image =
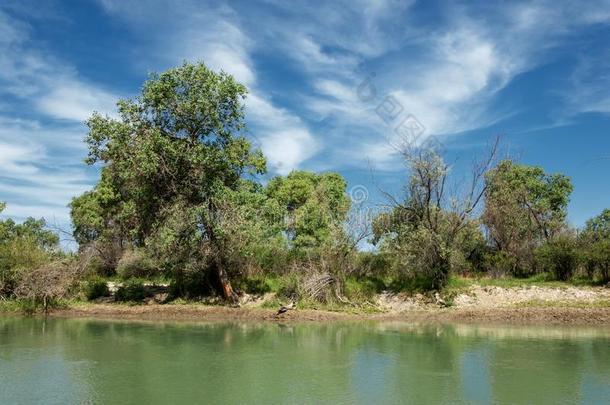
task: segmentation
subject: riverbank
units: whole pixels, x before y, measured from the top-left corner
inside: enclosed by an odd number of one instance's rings
[[[220,322],[225,321],[248,322],[258,322],[262,321],[275,322],[339,321],[362,320],[387,321],[442,322],[519,324],[578,325],[610,325],[610,307],[539,307],[517,308],[473,308],[469,309],[457,308],[413,310],[396,313],[375,313],[339,312],[323,310],[294,310],[278,316],[275,310],[260,308],[233,308],[221,306],[157,304],[152,305],[132,306],[117,304],[88,304],[53,310],[49,315],[55,317],[163,321],[199,321]]]
[[[160,304],[150,299],[147,304],[134,305],[109,302],[77,302],[51,312],[51,316],[68,317],[165,321],[207,321],[214,322],[227,321],[248,322],[252,321],[287,322],[367,320],[392,321],[485,323],[563,325],[610,325],[610,289],[602,287],[551,287],[527,286],[506,288],[495,286],[474,285],[441,297],[437,294],[432,296],[383,293],[378,295],[366,305],[355,305],[304,307],[300,303],[296,309],[277,316],[277,309],[269,304],[277,301],[273,294],[243,297],[239,307],[193,303],[174,303]]]

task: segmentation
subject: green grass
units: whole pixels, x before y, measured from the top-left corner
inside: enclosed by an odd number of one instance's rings
[[[7,300],[3,299],[1,300],[0,301],[0,313],[13,313],[22,312],[23,308],[22,304],[19,301],[10,299],[11,300]]]
[[[501,278],[479,277],[474,277],[452,276],[449,280],[447,287],[455,289],[466,289],[473,285],[488,286],[493,286],[505,288],[525,287],[532,286],[544,287],[565,288],[572,286],[593,286],[600,285],[600,283],[581,278],[576,278],[569,281],[560,281],[554,280],[547,274],[539,274],[528,278],[523,278],[507,277]]]
[[[0,299],[0,313],[11,313],[32,315],[43,311],[42,303],[24,299]],[[71,301],[65,300],[60,300],[49,302],[48,310],[57,309],[64,309],[71,306]]]

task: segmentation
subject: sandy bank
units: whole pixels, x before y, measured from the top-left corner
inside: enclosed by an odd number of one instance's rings
[[[274,297],[267,295],[263,297],[249,297],[237,308],[219,305],[189,304],[159,304],[150,299],[149,304],[135,305],[103,302],[75,304],[68,308],[54,310],[50,316],[111,319],[161,321],[244,322],[283,322],[334,321],[360,320],[453,323],[473,323],[560,325],[610,325],[610,289],[599,287],[564,287],[560,288],[533,286],[506,288],[475,285],[449,297],[397,294],[385,293],[377,295],[364,312],[359,306],[343,307],[341,311],[302,309],[291,310],[278,316],[275,309],[264,308],[263,304]]]

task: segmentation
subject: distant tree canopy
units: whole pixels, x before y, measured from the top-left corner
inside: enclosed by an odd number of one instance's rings
[[[601,280],[606,281],[610,281],[610,209],[605,209],[601,214],[587,221],[584,228],[579,236],[581,247],[581,253],[584,265],[590,278],[593,278],[597,272]]]

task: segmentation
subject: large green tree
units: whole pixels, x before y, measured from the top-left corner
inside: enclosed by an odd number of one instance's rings
[[[95,189],[73,201],[72,210],[77,240],[87,242],[101,237],[119,238],[125,246],[143,247],[153,240],[157,244],[183,244],[189,249],[168,250],[170,265],[181,266],[185,257],[196,270],[215,274],[217,288],[226,299],[236,299],[227,272],[227,265],[223,250],[220,210],[223,197],[229,191],[238,189],[244,175],[264,173],[265,161],[260,151],[253,151],[250,144],[242,134],[245,127],[243,101],[247,93],[246,88],[225,72],[215,73],[202,63],[187,64],[150,77],[137,98],[118,101],[119,118],[115,119],[95,113],[87,122],[89,130],[86,140],[89,149],[88,164],[102,164],[102,177]]]
[[[541,243],[550,241],[566,227],[567,208],[573,187],[569,177],[559,174],[546,174],[542,168],[517,164],[509,160],[504,160],[486,175],[485,209],[481,219],[487,228],[490,240],[497,250],[509,254],[514,260],[514,273],[525,273],[531,271],[534,261],[534,251]]]
[[[272,179],[267,186],[267,193],[270,198],[276,200],[286,212],[285,232],[293,248],[299,251],[305,251],[322,246],[340,231],[350,207],[350,201],[346,192],[347,182],[340,174],[331,172],[319,174],[305,171],[294,171],[285,177],[278,176]]]

